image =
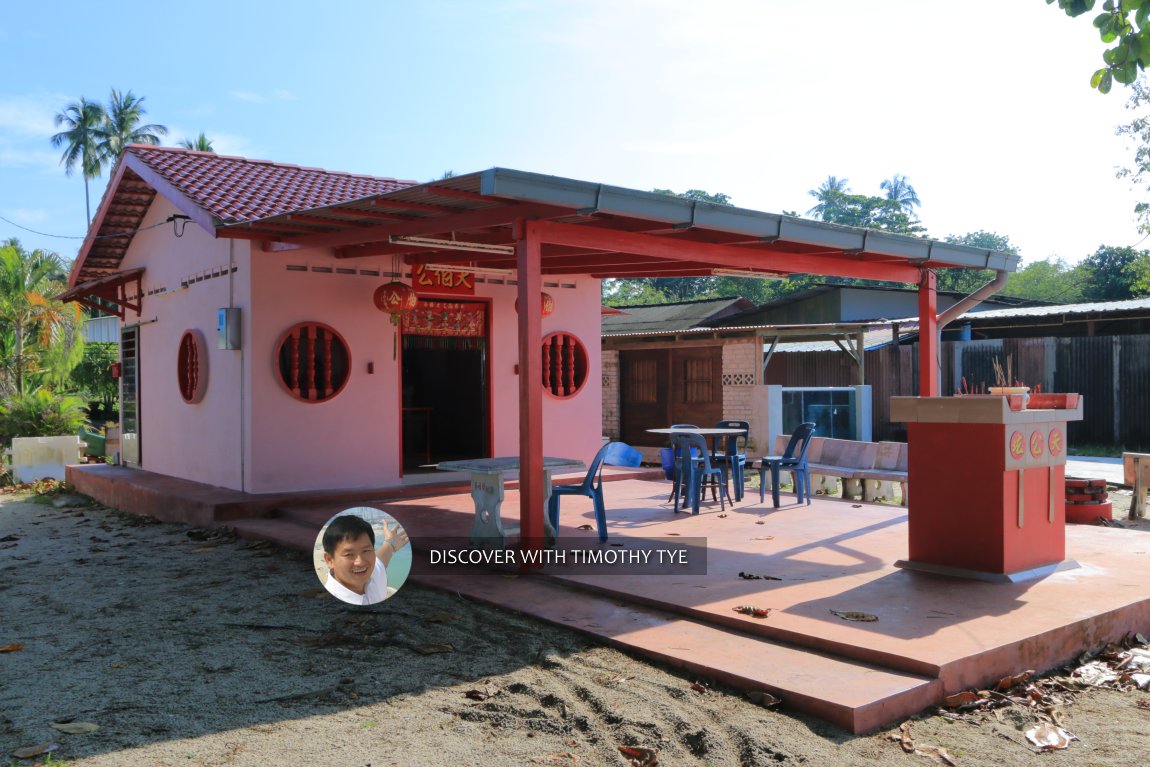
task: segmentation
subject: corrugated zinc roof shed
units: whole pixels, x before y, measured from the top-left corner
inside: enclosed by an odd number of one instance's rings
[[[617,307],[628,313],[624,315],[606,315],[602,317],[602,335],[606,336],[653,332],[670,332],[691,330],[710,320],[754,305],[745,299],[737,297],[728,297],[676,303]]]
[[[821,352],[839,351],[841,347],[833,341],[802,341],[798,342],[780,342],[775,349],[776,353]],[[868,351],[884,347],[892,343],[893,335],[890,327],[865,331],[863,335],[864,350]],[[911,329],[900,327],[899,332],[899,340],[917,336],[917,326]],[[770,332],[765,332],[766,337],[770,338]],[[769,347],[769,343],[763,347]]]
[[[1108,313],[1130,311],[1150,311],[1150,297],[1120,301],[1100,302],[1000,309],[965,313],[961,317],[983,321],[1001,318],[1040,317],[1073,314]]]
[[[1150,297],[1117,301],[1019,307],[968,312],[955,320],[971,320],[983,322],[999,319],[1013,319],[1037,317],[1054,317],[1073,314],[1102,314],[1127,312],[1150,311]],[[918,316],[895,321],[917,323]]]

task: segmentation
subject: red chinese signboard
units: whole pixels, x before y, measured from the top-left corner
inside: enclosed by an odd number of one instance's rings
[[[482,337],[486,335],[486,306],[481,303],[442,302],[432,301],[425,302],[421,301],[414,310],[402,316],[402,330],[405,335],[435,336],[444,337]]]
[[[469,272],[429,269],[422,265],[415,265],[412,270],[412,286],[417,294],[430,294],[475,295],[475,285],[474,274]]]

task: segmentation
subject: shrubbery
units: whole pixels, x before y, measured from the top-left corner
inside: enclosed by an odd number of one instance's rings
[[[32,392],[12,395],[0,404],[0,441],[7,446],[14,437],[26,437],[72,435],[85,425],[86,403],[82,398],[68,394],[58,394],[46,389],[38,389]]]

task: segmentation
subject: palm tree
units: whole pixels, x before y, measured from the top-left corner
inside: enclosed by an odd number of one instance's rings
[[[205,133],[201,132],[195,139],[184,139],[178,142],[178,146],[191,150],[207,152],[214,152],[212,141],[206,137]]]
[[[913,215],[913,208],[920,205],[920,201],[914,188],[908,181],[907,176],[900,174],[895,174],[893,178],[880,182],[880,188],[886,192],[886,199],[894,201],[909,215]]]
[[[64,304],[51,298],[63,288],[62,280],[66,274],[65,266],[57,254],[41,250],[25,251],[18,241],[13,238],[0,243],[0,370],[3,376],[0,388],[9,393],[23,394],[28,383],[44,377],[62,379],[82,358],[82,312],[79,304]]]
[[[146,110],[142,107],[143,97],[136,97],[130,90],[125,93],[113,88],[111,92],[105,123],[102,127],[99,140],[102,160],[114,164],[126,146],[133,144],[159,145],[161,136],[168,134],[168,130],[165,126],[157,124],[140,125]]]
[[[88,181],[100,175],[103,165],[99,144],[102,129],[107,114],[101,105],[81,97],[78,102],[69,103],[63,111],[54,116],[54,124],[65,129],[50,138],[53,148],[65,147],[60,163],[65,166],[66,174],[71,175],[76,166],[80,166],[84,180],[87,221],[91,224],[89,189]]]
[[[826,214],[833,205],[834,198],[849,193],[848,179],[840,179],[832,175],[828,177],[816,190],[810,190],[809,194],[817,199],[818,203],[806,212],[809,214],[825,220]]]

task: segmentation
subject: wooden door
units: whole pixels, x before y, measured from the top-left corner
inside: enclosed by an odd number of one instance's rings
[[[621,350],[620,355],[620,423],[621,439],[631,445],[648,446],[662,446],[666,441],[662,436],[646,433],[647,429],[665,427],[675,423],[691,423],[701,426],[711,426],[723,419],[721,374],[722,364],[722,346],[632,350]]]
[[[669,349],[622,351],[620,355],[620,428],[622,441],[632,445],[658,445],[663,441],[660,437],[644,432],[649,428],[658,428],[669,424],[668,394]]]
[[[670,405],[670,423],[690,423],[702,427],[710,427],[724,418],[723,411],[721,374],[722,370],[722,346],[676,348],[671,350],[670,379],[671,400]]]

